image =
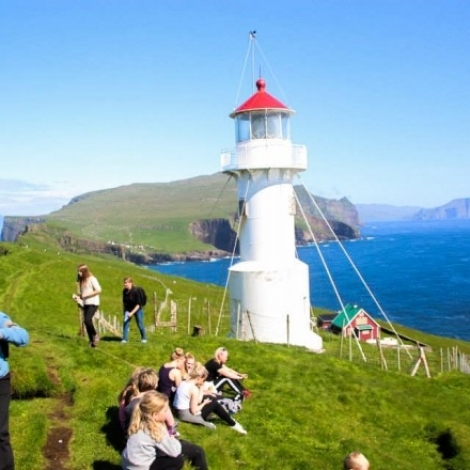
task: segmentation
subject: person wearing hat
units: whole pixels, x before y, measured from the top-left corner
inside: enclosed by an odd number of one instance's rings
[[[9,426],[9,408],[11,397],[11,393],[10,370],[8,361],[9,353],[9,343],[14,344],[16,346],[23,346],[29,343],[29,336],[27,331],[15,324],[7,314],[0,311],[0,470],[14,470],[14,459],[13,452],[10,441]]]

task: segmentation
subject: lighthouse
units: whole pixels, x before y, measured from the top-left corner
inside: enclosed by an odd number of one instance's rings
[[[222,153],[221,158],[222,171],[236,178],[238,199],[238,236],[240,260],[229,269],[228,287],[230,294],[230,322],[231,334],[240,340],[255,340],[260,342],[297,345],[314,350],[322,350],[322,338],[312,331],[310,308],[309,267],[296,257],[295,229],[296,202],[292,179],[296,174],[307,169],[307,151],[305,146],[292,144],[290,136],[290,119],[295,112],[266,91],[266,82],[261,78],[256,81],[257,91],[229,115],[235,122],[236,150]]]

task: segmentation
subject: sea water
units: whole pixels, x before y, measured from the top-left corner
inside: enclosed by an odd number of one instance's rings
[[[349,303],[361,306],[375,317],[404,325],[434,334],[456,338],[470,340],[470,221],[466,220],[413,222],[409,221],[372,223],[361,228],[361,239],[344,242],[327,242],[318,245],[298,248],[298,257],[310,266],[310,292],[312,305],[339,311],[342,305]],[[227,268],[238,260],[222,259],[209,262],[189,262],[150,266],[157,271],[202,282],[225,286],[227,279]]]

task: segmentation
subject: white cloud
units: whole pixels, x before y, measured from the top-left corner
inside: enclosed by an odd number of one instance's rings
[[[63,205],[67,204],[76,193],[71,193],[70,189],[61,187],[63,184],[53,187],[42,184],[37,184],[22,180],[8,179],[0,179],[0,214],[4,216],[31,216],[44,215],[56,210],[60,209]]]

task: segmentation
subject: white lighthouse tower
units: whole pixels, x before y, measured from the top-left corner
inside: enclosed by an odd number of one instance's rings
[[[307,169],[307,151],[304,145],[293,145],[290,139],[290,118],[295,112],[266,92],[266,82],[260,78],[256,83],[257,91],[230,115],[235,121],[236,151],[222,153],[222,171],[235,177],[237,182],[238,200],[240,261],[230,268],[228,285],[230,293],[231,330],[233,335],[242,340],[254,340],[264,342],[299,345],[314,350],[322,350],[322,338],[312,331],[310,315],[309,267],[296,258],[295,229],[296,202],[293,185],[294,174]]]

